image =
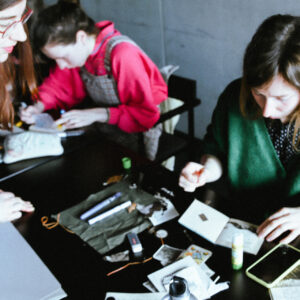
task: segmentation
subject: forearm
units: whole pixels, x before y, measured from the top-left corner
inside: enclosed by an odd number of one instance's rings
[[[45,110],[54,109],[63,109],[68,110],[82,102],[86,95],[86,92],[84,84],[80,76],[79,70],[77,68],[60,70],[57,66],[51,70],[49,75],[43,82],[39,87],[39,101],[43,102]]]
[[[153,127],[153,126],[159,118],[160,115],[159,110],[156,106],[150,109],[146,109],[142,107],[136,107],[130,103],[127,105],[120,105],[117,107],[113,107],[109,109],[109,119],[108,123],[114,125],[118,126],[123,131],[131,133],[136,132],[142,132],[147,130]]]
[[[56,124],[59,125],[64,124],[64,125],[66,129],[79,128],[85,126],[91,125],[92,123],[97,122],[106,123],[108,119],[108,110],[105,108],[91,108],[93,109],[72,110],[65,113],[61,116],[61,118],[56,121]]]
[[[94,108],[90,109],[85,110],[89,112],[90,112],[92,117],[93,117],[94,122],[96,122],[107,123],[109,119],[109,109],[103,108]]]

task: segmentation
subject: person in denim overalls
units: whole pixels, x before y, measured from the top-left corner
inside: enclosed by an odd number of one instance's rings
[[[146,156],[151,160],[155,159],[158,146],[158,141],[161,134],[161,126],[154,126],[160,115],[158,105],[167,98],[167,86],[157,67],[138,45],[129,38],[120,34],[114,27],[113,22],[103,21],[96,24],[88,17],[78,5],[62,2],[47,8],[40,13],[33,31],[36,46],[47,56],[56,61],[56,65],[39,88],[39,102],[22,110],[21,115],[22,120],[28,123],[32,123],[34,114],[50,109],[62,108],[68,111],[57,121],[57,124],[64,124],[67,129],[82,127],[96,122],[99,130],[115,141],[135,149],[138,147],[138,139],[135,133],[143,132]],[[87,95],[92,99],[95,108],[71,110],[74,106],[80,104]]]

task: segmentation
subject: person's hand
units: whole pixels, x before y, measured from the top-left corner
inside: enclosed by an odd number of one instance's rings
[[[196,188],[202,186],[206,183],[206,179],[207,173],[203,165],[193,162],[189,162],[182,170],[179,179],[179,186],[180,186],[187,192],[194,192]]]
[[[106,122],[108,118],[107,110],[103,108],[94,108],[92,109],[76,110],[72,110],[63,114],[60,119],[56,120],[56,124],[58,125],[62,125],[67,129],[78,128],[90,125],[95,122]]]
[[[290,232],[287,236],[280,241],[280,243],[284,243],[288,244],[298,237],[300,233],[300,207],[291,208],[287,207],[284,207],[272,215],[268,218],[258,227],[257,232],[258,236],[264,238],[269,242],[273,241],[282,234],[288,231]]]
[[[34,104],[24,108],[22,107],[20,108],[19,113],[20,119],[24,122],[28,124],[32,124],[35,123],[35,115],[42,113],[44,110],[44,105],[42,102],[38,102]]]
[[[0,190],[0,222],[12,221],[13,220],[20,218],[22,215],[22,211],[26,212],[30,212],[34,211],[34,207],[33,206],[30,202],[24,201],[20,198],[15,196],[13,193]]]
[[[179,180],[179,184],[185,191],[190,192],[194,192],[196,188],[205,185],[206,183],[215,181],[219,179],[222,175],[222,167],[221,163],[218,158],[212,155],[203,155],[201,158],[201,164],[193,162],[188,163],[183,169],[180,176]]]

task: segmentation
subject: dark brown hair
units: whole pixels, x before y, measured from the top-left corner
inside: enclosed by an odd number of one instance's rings
[[[95,25],[95,23],[83,10],[79,5],[79,1],[69,0],[63,0],[54,5],[48,7],[39,13],[33,32],[34,46],[38,49],[42,49],[47,44],[55,43],[56,44],[71,44],[76,42],[76,34],[80,29],[91,35],[97,35],[99,31]]]
[[[260,108],[255,101],[251,93],[251,88],[258,87],[270,82],[275,76],[280,75],[290,84],[300,91],[300,18],[289,15],[275,15],[268,18],[260,25],[246,49],[243,62],[243,74],[241,91],[240,96],[240,106],[242,114],[248,118],[256,118],[261,117],[262,113]],[[291,115],[289,119],[290,125],[294,124],[293,143],[295,150],[300,151],[299,146],[299,139],[296,141],[297,134],[300,130],[300,105]]]
[[[16,60],[11,55],[6,62],[0,63],[0,79],[1,83],[0,88],[0,121],[1,125],[5,128],[12,128],[14,121],[14,111],[12,103],[11,96],[8,90],[8,86],[10,86],[14,89],[15,88],[16,70]],[[25,94],[28,90],[35,98],[37,95],[37,88],[33,64],[33,60],[30,42],[27,40],[22,43],[18,43],[17,50],[17,63],[19,68],[18,77],[20,84],[22,93]],[[20,0],[0,0],[0,10],[3,10],[20,2]],[[24,29],[28,37],[28,31],[25,23]]]

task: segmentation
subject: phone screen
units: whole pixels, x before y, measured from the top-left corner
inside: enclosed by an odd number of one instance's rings
[[[286,245],[281,245],[253,267],[248,271],[262,280],[268,283],[272,283],[275,280],[282,274],[290,267],[300,259],[300,253],[292,248]]]

